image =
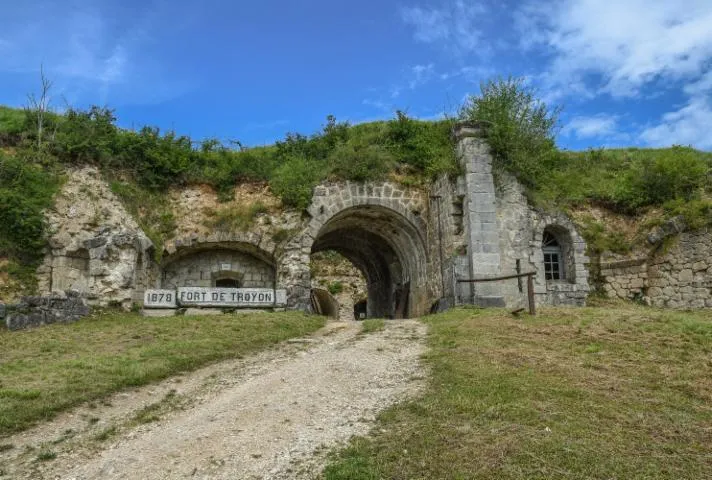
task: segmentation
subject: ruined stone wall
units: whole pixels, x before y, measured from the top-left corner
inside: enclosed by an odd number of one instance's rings
[[[46,296],[34,296],[22,297],[18,303],[7,305],[0,304],[0,322],[4,322],[8,330],[16,330],[56,323],[66,323],[73,322],[90,313],[89,307],[76,291],[65,293],[56,292]]]
[[[47,254],[38,271],[38,288],[41,293],[60,292],[67,290],[77,291],[92,304],[106,305],[110,303],[119,303],[127,307],[135,300],[134,292],[148,281],[153,245],[121,203],[111,191],[97,169],[90,167],[68,170],[66,181],[56,199],[54,209],[47,214],[51,234]]]
[[[521,272],[537,272],[533,279],[536,304],[561,305],[584,305],[590,289],[588,267],[590,260],[585,254],[586,244],[577,232],[574,223],[563,214],[553,214],[539,211],[530,206],[524,193],[524,188],[510,175],[503,172],[497,172],[497,216],[502,263],[502,275],[517,273],[517,261]],[[543,234],[546,229],[552,229],[559,234],[562,245],[562,253],[565,272],[565,278],[561,280],[545,280],[544,261],[542,246]],[[524,307],[526,303],[526,279],[522,279],[521,283],[516,280],[506,280],[501,282],[502,293],[508,306],[513,307]]]
[[[216,249],[194,253],[180,258],[164,267],[161,282],[161,288],[176,288],[180,286],[214,287],[216,280],[223,278],[237,280],[241,288],[273,288],[275,279],[274,267],[262,261],[251,255],[236,251]]]
[[[464,204],[465,192],[464,179],[460,177],[454,179],[444,176],[435,181],[431,186],[431,195],[434,197],[431,202],[430,215],[431,228],[435,241],[431,255],[438,258],[442,257],[442,274],[438,272],[437,281],[442,282],[436,285],[437,290],[442,290],[442,297],[443,304],[439,308],[446,308],[455,304],[460,303],[459,298],[463,295],[460,291],[461,286],[457,282],[457,278],[469,278],[469,262],[467,256],[467,240],[465,234]]]
[[[445,299],[444,306],[462,303],[522,307],[526,298],[525,279],[473,284],[456,281],[534,271],[537,303],[562,304],[583,304],[589,288],[585,244],[567,217],[538,211],[529,206],[522,187],[513,177],[503,174],[493,175],[491,154],[476,125],[462,125],[454,132],[462,174],[458,178],[441,177],[426,187],[412,188],[393,182],[326,182],[314,188],[312,201],[306,212],[283,209],[265,185],[236,186],[234,199],[221,205],[214,191],[205,185],[170,191],[168,196],[178,224],[173,238],[165,243],[160,264],[153,261],[152,245],[94,168],[71,170],[53,211],[47,215],[52,229],[51,248],[39,271],[41,292],[75,290],[95,304],[119,303],[125,306],[141,299],[144,288],[173,288],[181,286],[213,286],[221,276],[236,279],[242,287],[286,288],[289,308],[309,310],[311,285],[310,256],[317,251],[335,250],[350,260],[366,278],[370,309],[382,316],[421,315],[428,312],[436,299]],[[545,280],[542,244],[545,229],[553,229],[561,239],[566,278],[558,281]],[[247,228],[217,219],[231,219],[231,213],[244,215],[246,205],[262,205]]]
[[[646,256],[635,258],[610,258],[601,261],[601,276],[604,290],[609,297],[640,301],[654,306],[673,308],[697,308],[712,307],[712,235],[708,229],[688,232],[684,231],[668,237],[665,242],[659,242]]]

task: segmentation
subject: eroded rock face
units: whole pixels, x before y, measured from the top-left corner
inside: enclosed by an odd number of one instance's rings
[[[128,307],[135,298],[136,290],[145,283],[151,261],[152,243],[102,178],[98,170],[91,166],[68,171],[66,182],[56,200],[54,209],[47,216],[50,228],[49,251],[38,271],[39,287],[40,292],[61,292],[65,290],[77,291],[92,304],[104,305],[115,303]]]

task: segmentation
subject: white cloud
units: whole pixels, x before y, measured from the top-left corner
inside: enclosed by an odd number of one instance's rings
[[[555,56],[547,68],[549,83],[553,88],[584,83],[590,74],[602,77],[602,87],[593,93],[606,92],[618,97],[635,96],[644,85],[659,79],[676,81],[694,78],[704,73],[712,58],[712,3],[708,0],[686,0],[682,6],[679,0],[624,0],[613,2],[594,0],[559,0],[546,4],[539,2],[526,4],[515,16],[524,49],[543,46]]]
[[[70,7],[49,2],[42,6],[43,15],[36,15],[37,6],[18,4],[5,24],[9,25],[0,41],[0,71],[39,76],[40,66],[55,85],[55,95],[61,95],[70,103],[124,104],[129,103],[156,103],[184,92],[189,88],[185,82],[175,78],[164,78],[160,62],[146,54],[146,44],[150,43],[159,21],[164,18],[171,6],[162,2],[155,2],[138,11],[132,10],[130,18],[118,14],[122,4],[76,4]]]
[[[487,9],[484,4],[474,1],[466,2],[459,0],[453,3],[449,3],[441,8],[415,6],[401,9],[401,20],[414,28],[414,37],[417,41],[430,44],[436,44],[456,55],[461,55],[476,52],[485,53],[488,45],[483,41],[483,35],[480,26],[485,20]]]
[[[436,74],[434,70],[434,65],[431,63],[427,65],[417,65],[411,68],[411,73],[409,83],[409,88],[412,90],[426,83],[433,78]]]
[[[709,128],[712,124],[712,72],[708,72],[697,81],[685,86],[684,90],[690,97],[686,104],[676,110],[665,113],[658,124],[645,128],[641,134],[641,139],[647,144],[652,146],[687,145],[706,150],[712,150],[712,135]]]
[[[575,117],[564,126],[561,133],[566,136],[574,136],[580,139],[602,137],[611,137],[619,135],[618,128],[618,117],[604,114],[600,114],[592,116],[579,116]]]
[[[708,99],[700,97],[692,98],[683,108],[664,114],[661,124],[645,129],[641,134],[641,139],[650,146],[669,146],[673,144],[684,145],[691,145],[697,148],[708,150],[712,149],[712,138],[709,128],[712,123],[712,102]]]

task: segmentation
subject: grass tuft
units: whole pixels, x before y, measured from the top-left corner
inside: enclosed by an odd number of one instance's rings
[[[383,330],[385,327],[385,321],[382,319],[367,319],[362,322],[362,328],[361,333],[365,334],[367,333],[371,333]]]

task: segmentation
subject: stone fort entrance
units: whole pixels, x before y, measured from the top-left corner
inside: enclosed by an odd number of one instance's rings
[[[98,234],[87,217],[86,228],[61,224],[52,241],[58,246],[49,253],[39,272],[40,292],[74,288],[96,304],[144,302],[146,290],[165,289],[178,299],[180,289],[228,289],[238,298],[273,298],[275,307],[310,311],[312,304],[311,254],[333,250],[347,259],[362,273],[367,285],[367,317],[404,318],[425,315],[436,305],[476,304],[486,306],[520,307],[527,298],[517,281],[470,284],[458,280],[490,278],[520,272],[534,272],[534,291],[537,304],[583,304],[589,289],[586,246],[570,220],[561,214],[551,214],[531,207],[516,179],[504,173],[493,174],[491,153],[474,125],[459,125],[453,133],[461,170],[457,174],[438,178],[425,185],[408,186],[395,182],[335,182],[316,185],[306,212],[275,207],[264,221],[249,226],[248,231],[200,230],[193,227],[164,245],[162,255],[154,255],[146,235],[115,200],[111,208],[118,211],[116,224],[104,225]],[[106,189],[106,198],[112,195],[96,178],[94,190]],[[192,218],[192,225],[201,224],[200,218]]]

